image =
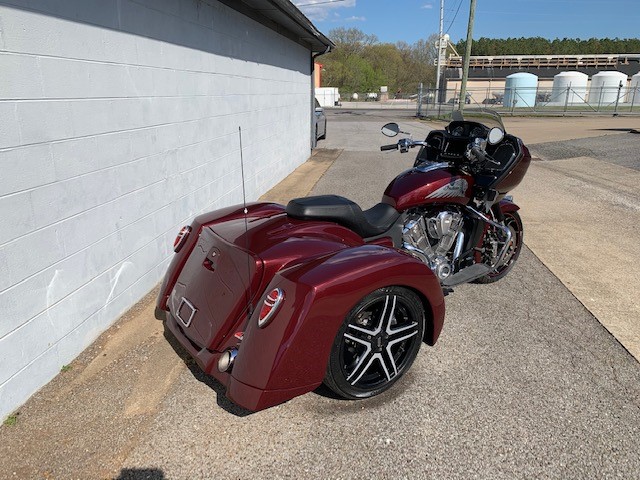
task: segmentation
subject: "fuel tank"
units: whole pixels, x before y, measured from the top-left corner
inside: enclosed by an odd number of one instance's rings
[[[384,193],[382,201],[391,205],[399,211],[403,211],[413,207],[432,204],[451,203],[466,205],[472,196],[474,181],[473,177],[462,173],[457,169],[448,167],[436,168],[432,166],[427,168],[415,167],[400,174],[389,184]]]

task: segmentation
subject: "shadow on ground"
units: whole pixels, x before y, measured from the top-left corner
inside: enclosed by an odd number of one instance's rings
[[[245,417],[255,412],[253,412],[237,405],[230,401],[226,396],[226,387],[213,377],[204,373],[200,368],[195,361],[179,343],[165,325],[164,336],[176,353],[183,361],[195,378],[206,385],[216,393],[217,402],[219,406],[230,414],[240,417]]]
[[[140,469],[134,468],[130,469],[128,468],[126,469],[122,469],[119,475],[115,480],[162,480],[166,479],[163,471],[159,469],[153,468],[144,468]]]

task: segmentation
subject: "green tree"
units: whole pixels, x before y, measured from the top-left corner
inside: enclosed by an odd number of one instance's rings
[[[378,92],[381,85],[387,85],[391,91],[401,90],[415,93],[420,82],[429,83],[435,78],[434,60],[435,56],[435,36],[419,41],[412,45],[401,42],[397,44],[380,43],[375,35],[369,35],[355,28],[337,28],[329,32],[329,36],[336,45],[335,50],[323,57],[323,83],[328,86],[336,86],[348,92]]]

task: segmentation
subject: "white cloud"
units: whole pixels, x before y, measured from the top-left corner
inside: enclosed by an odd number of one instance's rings
[[[356,0],[344,0],[340,1],[322,0],[293,0],[293,3],[311,20],[315,22],[326,20],[329,15],[333,12],[335,17],[335,10],[345,8],[354,8],[356,5]]]
[[[421,9],[432,9],[433,7],[433,5],[431,4],[426,4],[422,6]]]
[[[362,22],[366,21],[366,18],[363,16],[353,16],[346,18],[345,21],[362,21]]]

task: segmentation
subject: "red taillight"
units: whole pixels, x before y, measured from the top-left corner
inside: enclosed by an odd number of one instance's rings
[[[179,252],[179,251],[185,243],[191,230],[192,230],[190,226],[183,226],[176,238],[174,242],[174,252]]]
[[[279,288],[275,288],[269,293],[264,301],[259,314],[258,322],[258,326],[262,328],[268,324],[275,314],[284,299],[284,291]]]

